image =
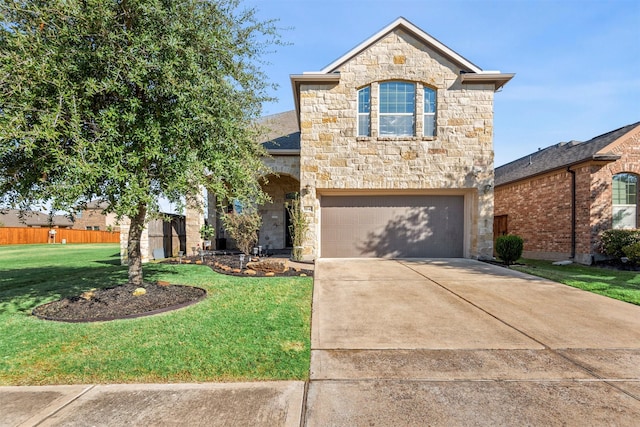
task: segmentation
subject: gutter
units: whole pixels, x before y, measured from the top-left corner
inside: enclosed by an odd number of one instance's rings
[[[570,258],[575,260],[576,250],[576,193],[576,175],[575,171],[571,169],[571,165],[566,169],[571,175],[571,253]]]
[[[300,154],[300,149],[267,149],[267,153],[272,156],[299,156]]]
[[[566,168],[571,168],[584,163],[591,162],[595,162],[594,165],[599,163],[603,165],[619,160],[622,157],[619,155],[608,155],[596,154],[592,156],[578,161],[577,161],[548,169],[542,170],[538,172],[528,175],[514,179],[509,180],[504,182],[495,183],[495,187],[503,186],[527,179],[533,178],[539,176]]]

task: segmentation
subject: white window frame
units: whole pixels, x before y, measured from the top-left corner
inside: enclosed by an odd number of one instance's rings
[[[620,173],[613,176],[612,181],[612,229],[633,229],[638,228],[638,219],[639,179],[638,175],[630,173]],[[626,203],[616,203],[616,181],[623,185],[624,197]],[[624,182],[616,179],[623,176],[629,176],[635,178],[635,183]],[[630,195],[634,195],[635,203],[629,203]]]
[[[437,123],[436,117],[437,107],[437,91],[430,87],[425,86],[423,89],[423,109],[424,113],[423,118],[423,135],[427,137],[435,137],[436,133]],[[427,97],[427,93],[433,93],[433,108],[430,108],[432,103],[429,103]],[[427,132],[428,128],[427,123],[428,119],[433,125],[431,132]]]
[[[378,112],[378,135],[382,137],[397,137],[416,136],[416,83],[403,81],[387,81],[379,83],[379,93],[377,110]],[[413,88],[413,96],[412,98],[413,112],[392,112],[382,113],[383,99],[382,101],[384,86],[392,84],[400,84]],[[383,133],[383,117],[412,117],[412,129],[411,133]]]
[[[371,86],[367,86],[358,90],[358,112],[357,131],[357,135],[366,137],[371,135]],[[366,105],[366,111],[361,112],[363,104],[361,100],[361,94],[365,93],[369,94],[368,95],[368,99]],[[363,118],[366,117],[367,121],[367,130],[361,128],[361,118]]]

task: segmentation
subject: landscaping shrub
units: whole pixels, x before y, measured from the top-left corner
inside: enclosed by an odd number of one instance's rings
[[[245,254],[250,255],[258,240],[258,232],[261,226],[262,221],[260,214],[255,212],[245,212],[239,213],[233,212],[223,214],[221,218],[223,222],[225,229],[236,242],[238,249]]]
[[[300,199],[296,192],[296,197],[291,202],[286,204],[286,209],[288,210],[290,219],[289,230],[292,237],[293,243],[292,260],[297,261],[302,260],[302,248],[309,226],[309,221],[302,208]]]
[[[500,259],[508,266],[521,257],[523,250],[523,240],[520,236],[514,235],[504,235],[498,237],[496,241],[496,251]]]
[[[601,236],[601,244],[603,253],[611,257],[620,258],[625,256],[623,248],[640,242],[640,230],[609,229],[603,232]]]
[[[636,263],[640,263],[640,242],[636,242],[636,243],[629,245],[628,245],[623,248],[623,252],[624,254],[631,262]]]

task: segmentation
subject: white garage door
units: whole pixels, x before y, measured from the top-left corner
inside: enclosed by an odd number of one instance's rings
[[[321,256],[325,258],[366,257],[406,258],[417,257],[463,257],[464,225],[464,196],[323,196],[321,200]]]

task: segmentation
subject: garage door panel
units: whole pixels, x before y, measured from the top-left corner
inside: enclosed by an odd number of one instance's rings
[[[322,257],[463,257],[463,224],[464,200],[463,196],[324,196],[321,201],[322,217],[321,223]]]

